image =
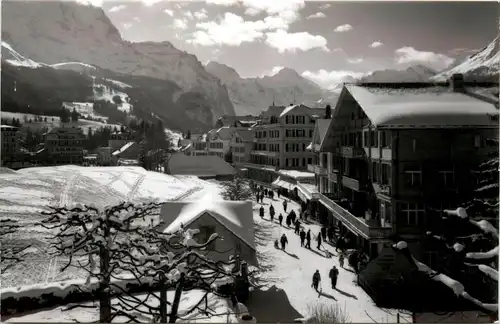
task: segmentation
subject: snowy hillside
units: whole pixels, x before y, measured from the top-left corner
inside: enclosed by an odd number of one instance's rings
[[[79,62],[67,62],[65,63],[60,63],[49,65],[52,67],[56,69],[71,70],[76,72],[90,74],[94,73],[97,69],[97,68],[91,65]]]
[[[1,54],[1,59],[4,60],[10,64],[17,66],[22,66],[32,68],[37,68],[43,66],[43,64],[39,63],[27,58],[20,54],[16,51],[6,42],[2,41]]]
[[[321,89],[317,84],[301,76],[293,69],[285,68],[273,75],[260,78],[243,78],[232,68],[226,65],[216,62],[209,62],[206,66],[206,70],[221,80],[221,83],[227,87],[230,98],[234,106],[237,115],[255,115],[266,109],[274,102],[277,105],[288,105],[293,102],[300,103],[313,107],[320,104],[322,108],[334,95],[325,90]]]
[[[8,169],[0,169],[0,218],[4,219],[8,218],[18,220],[22,226],[21,231],[13,236],[9,237],[10,241],[23,240],[29,239],[34,248],[33,254],[24,262],[11,271],[1,275],[2,287],[16,286],[72,279],[83,279],[86,274],[76,273],[73,269],[59,274],[57,257],[55,261],[45,253],[47,231],[36,225],[44,216],[40,213],[50,205],[94,204],[99,207],[120,202],[125,200],[134,201],[157,199],[161,201],[181,199],[199,189],[203,182],[196,177],[188,176],[177,177],[155,172],[147,171],[139,167],[82,167],[68,166],[28,168],[16,171]]]
[[[465,79],[480,81],[489,81],[498,82],[500,58],[500,37],[498,37],[477,53],[470,56],[461,63],[448,70],[442,72],[431,78],[433,81],[444,81],[452,75],[456,73],[464,74]]]
[[[372,83],[381,82],[426,82],[437,73],[436,71],[423,65],[415,65],[402,70],[389,69],[376,71],[373,72],[360,79],[360,82]]]
[[[50,64],[56,64],[64,62],[78,62],[106,69],[123,75],[142,76],[171,81],[179,87],[181,92],[173,99],[167,98],[175,102],[181,94],[198,93],[200,98],[204,98],[204,106],[193,100],[186,100],[183,111],[199,110],[201,106],[208,108],[213,115],[210,122],[214,123],[217,117],[226,114],[234,114],[234,109],[226,91],[216,78],[207,72],[196,56],[177,49],[170,42],[142,42],[134,43],[123,40],[118,30],[106,15],[102,8],[64,1],[46,2],[33,2],[10,1],[2,3],[2,38],[18,51],[35,61]],[[206,116],[205,112],[190,114],[194,119]],[[163,109],[168,106],[166,102]]]

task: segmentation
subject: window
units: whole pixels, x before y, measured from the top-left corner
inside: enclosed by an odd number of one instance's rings
[[[306,166],[306,158],[303,158],[302,161],[302,166]]]
[[[370,134],[370,146],[373,147],[378,147],[378,131],[371,131]]]
[[[401,220],[404,225],[413,226],[423,225],[423,220],[425,213],[425,209],[423,204],[403,203],[401,206],[401,214],[402,218]]]
[[[372,181],[374,182],[378,182],[378,163],[376,162],[372,162]]]
[[[445,187],[449,187],[454,186],[455,182],[454,176],[454,172],[452,171],[439,171],[442,183]]]
[[[389,148],[391,145],[391,136],[390,132],[386,131],[382,131],[381,134],[381,146],[384,148]]]
[[[416,139],[412,139],[412,147],[413,153],[416,153],[417,145],[417,141]]]
[[[479,135],[475,135],[474,138],[474,146],[475,148],[479,148],[482,147],[482,143],[481,136]]]
[[[368,131],[364,131],[363,134],[363,145],[364,147],[368,147]]]
[[[285,164],[288,168],[289,165],[290,167],[289,160],[287,157],[285,160]]]
[[[308,160],[307,158],[308,164],[312,164],[312,158],[308,158]]]
[[[420,187],[422,184],[422,175],[421,171],[405,171],[405,174],[406,184],[411,187]]]

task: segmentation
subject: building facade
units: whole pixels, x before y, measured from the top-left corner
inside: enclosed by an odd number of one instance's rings
[[[191,139],[192,143],[190,150],[190,154],[188,155],[195,156],[206,156],[208,155],[208,151],[207,134],[201,134],[197,135],[191,135]]]
[[[224,159],[228,153],[230,149],[230,145],[231,139],[236,128],[228,126],[225,126],[217,129],[213,129],[207,133],[207,145],[208,155],[214,155]]]
[[[96,161],[97,165],[104,166],[109,166],[113,164],[111,147],[98,147],[96,151],[97,155],[97,159]]]
[[[498,139],[498,111],[493,103],[468,95],[463,88],[428,85],[400,85],[371,86],[345,85],[324,139],[319,147],[312,143],[311,148],[315,155],[314,169],[320,194],[321,212],[327,214],[330,223],[338,224],[342,234],[350,238],[350,242],[374,258],[394,234],[405,239],[413,253],[430,263],[434,255],[419,243],[422,236],[432,227],[433,219],[439,217],[443,209],[454,208],[471,198],[476,185],[473,171],[498,147],[487,146],[487,138]]]
[[[245,129],[239,129],[234,132],[230,142],[230,147],[232,155],[232,160],[234,164],[239,164],[246,163],[250,162],[250,159],[253,146],[253,129],[249,128]]]
[[[18,128],[13,126],[7,125],[0,125],[1,137],[1,158],[2,164],[12,162],[16,160],[16,156],[20,153],[20,147],[21,135]]]
[[[62,164],[75,164],[79,165],[83,163],[85,136],[81,128],[76,127],[64,127],[54,128],[45,134],[45,148],[51,161],[50,162],[57,165]]]

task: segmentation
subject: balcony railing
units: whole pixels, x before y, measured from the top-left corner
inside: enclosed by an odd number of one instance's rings
[[[347,146],[342,146],[342,156],[348,158],[356,158],[363,157],[364,153],[364,149],[359,147]]]
[[[375,194],[380,194],[388,196],[392,195],[391,194],[391,187],[388,185],[386,185],[378,183],[373,183],[373,187]]]
[[[355,216],[340,206],[325,194],[319,194],[319,199],[321,203],[322,203],[333,212],[334,217],[341,221],[350,231],[363,237],[367,239],[381,239],[386,238],[392,233],[392,228],[376,227],[370,226],[366,223],[364,219]]]
[[[348,176],[342,176],[342,185],[352,190],[356,191],[360,191],[360,188],[362,188],[362,186],[360,186],[360,181],[356,179],[352,178]]]

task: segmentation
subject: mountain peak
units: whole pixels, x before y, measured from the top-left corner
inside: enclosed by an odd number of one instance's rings
[[[231,80],[235,80],[240,79],[240,76],[235,69],[231,67],[221,63],[214,61],[210,61],[205,65],[205,69],[210,73],[218,78],[224,83]]]
[[[269,77],[272,77],[270,78],[277,77],[287,77],[285,78],[292,77],[302,77],[293,69],[288,67],[284,67],[275,74]]]

